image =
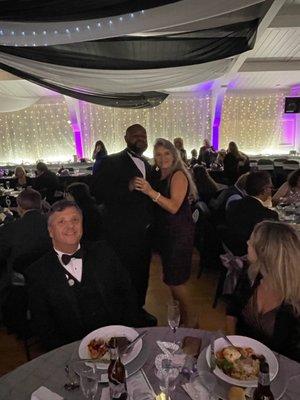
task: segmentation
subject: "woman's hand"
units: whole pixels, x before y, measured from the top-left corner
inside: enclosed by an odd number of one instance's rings
[[[153,191],[152,187],[151,186],[148,181],[144,179],[139,177],[135,177],[132,181],[132,185],[134,189],[140,191],[145,194],[149,196],[150,196]]]

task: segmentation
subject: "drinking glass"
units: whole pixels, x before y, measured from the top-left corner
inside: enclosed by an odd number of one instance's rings
[[[163,360],[162,368],[156,371],[156,375],[159,380],[159,387],[162,392],[166,394],[170,393],[169,392],[174,390],[176,386],[176,380],[179,374],[179,369],[172,366],[171,361],[172,360]]]
[[[215,391],[217,383],[217,381],[216,377],[213,373],[206,371],[199,371],[199,374],[191,378],[191,384],[192,382],[195,387],[197,387],[197,382],[200,382],[202,386],[206,389],[209,395],[209,400],[214,400],[216,399],[215,395]]]
[[[6,182],[6,189],[10,189],[10,182],[8,179]]]
[[[86,366],[81,368],[79,375],[80,375],[80,386],[83,394],[88,400],[92,400],[94,399],[97,392],[98,386],[98,381],[97,376],[94,371],[91,367]]]
[[[174,334],[174,345],[176,342],[176,333],[178,326],[179,328],[180,320],[180,308],[179,303],[178,301],[173,299],[174,300],[169,301],[167,305],[167,314],[169,327],[171,328]]]

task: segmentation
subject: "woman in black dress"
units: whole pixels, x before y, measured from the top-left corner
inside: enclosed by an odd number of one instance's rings
[[[141,191],[151,198],[156,204],[155,211],[154,232],[154,236],[157,241],[157,248],[162,260],[163,270],[163,280],[169,286],[173,298],[179,301],[181,312],[181,324],[188,324],[187,301],[187,292],[186,283],[190,276],[192,258],[194,235],[194,225],[192,217],[189,198],[192,197],[196,198],[197,191],[191,177],[175,147],[170,141],[163,139],[157,139],[154,148],[154,155],[156,167],[156,173],[150,185],[145,179],[137,177],[134,180],[133,185],[135,189]]]
[[[248,157],[244,153],[240,152],[236,143],[231,141],[228,146],[228,150],[223,162],[224,166],[224,173],[229,185],[233,185],[241,174],[247,172],[249,169],[249,161]]]
[[[300,276],[299,272],[300,262],[300,239],[298,234],[292,226],[279,222],[264,221],[256,225],[248,243],[248,259],[250,263],[250,267],[240,279],[234,293],[231,297],[227,309],[227,333],[249,336],[263,343],[275,351],[300,362]]]

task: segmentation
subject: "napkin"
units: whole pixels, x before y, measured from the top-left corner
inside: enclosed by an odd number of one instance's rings
[[[188,394],[192,400],[209,400],[210,396],[206,388],[199,382],[194,381],[193,383],[187,383],[182,385],[183,388]]]
[[[63,400],[63,397],[62,397],[43,386],[42,386],[33,392],[31,396],[31,400]]]

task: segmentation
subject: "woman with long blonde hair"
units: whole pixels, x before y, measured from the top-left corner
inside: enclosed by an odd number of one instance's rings
[[[229,333],[243,334],[254,338],[264,343],[272,349],[300,362],[300,234],[290,225],[280,222],[264,221],[256,225],[248,242],[248,258],[250,265],[246,275],[241,278],[227,308],[227,327]]]
[[[157,249],[162,259],[163,273],[163,280],[169,287],[172,295],[174,299],[179,301],[181,312],[181,323],[185,325],[189,325],[188,306],[188,296],[186,284],[190,276],[192,258],[194,235],[194,226],[189,199],[197,197],[197,189],[188,171],[174,145],[169,141],[165,139],[157,139],[154,148],[154,156],[156,167],[156,173],[150,185],[145,179],[137,177],[133,183],[135,189],[140,191],[151,198],[155,203],[154,236],[156,240]]]

